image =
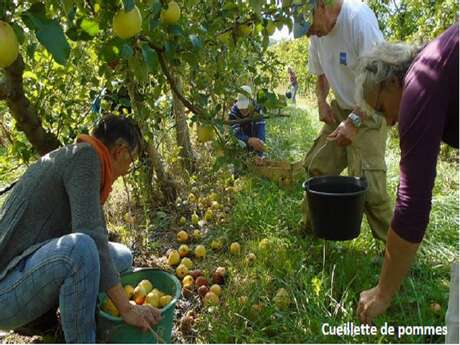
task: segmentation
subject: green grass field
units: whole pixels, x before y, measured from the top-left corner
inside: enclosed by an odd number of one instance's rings
[[[292,190],[281,189],[274,183],[249,175],[241,179],[241,189],[238,194],[225,231],[231,240],[237,240],[243,244],[244,253],[254,252],[258,258],[252,266],[248,266],[243,259],[226,258],[234,278],[226,289],[225,304],[213,313],[205,314],[200,326],[200,341],[215,343],[245,342],[250,343],[381,343],[385,342],[420,343],[439,343],[444,341],[443,336],[404,336],[400,338],[393,336],[327,336],[322,334],[321,328],[323,324],[340,325],[347,322],[359,323],[354,313],[361,290],[373,287],[377,282],[381,266],[381,255],[384,247],[372,238],[367,222],[363,221],[361,236],[357,240],[346,242],[328,242],[318,239],[300,237],[295,230],[301,215],[299,203],[302,198],[301,180]],[[458,250],[458,163],[439,160],[438,175],[433,197],[433,208],[427,235],[411,271],[394,302],[385,315],[377,319],[375,325],[382,326],[385,322],[397,326],[443,326],[448,297],[450,261],[454,259]],[[300,160],[311,145],[320,127],[316,111],[301,100],[297,108],[290,107],[291,117],[267,120],[267,142],[271,149],[270,158]],[[389,193],[394,201],[398,181],[399,145],[394,129],[388,139],[387,161]],[[290,310],[279,312],[274,305],[273,298],[277,290],[283,286],[293,297]],[[269,251],[259,251],[258,244],[262,238],[268,238],[271,244]],[[248,296],[249,302],[241,306],[237,299],[242,295]],[[435,312],[429,307],[433,303],[440,303],[441,311]],[[254,303],[264,306],[256,314],[251,310]]]
[[[205,195],[212,190],[219,192],[221,201],[225,206],[225,221],[220,224],[212,224],[203,242],[208,247],[207,260],[195,263],[208,272],[217,266],[225,266],[229,274],[219,306],[215,308],[203,308],[198,301],[181,301],[178,305],[177,320],[188,309],[194,309],[198,316],[193,334],[181,336],[176,323],[174,341],[194,343],[434,343],[444,343],[444,336],[404,336],[400,338],[393,336],[327,336],[322,333],[322,324],[339,325],[348,322],[359,323],[354,312],[360,291],[373,287],[377,282],[380,271],[384,246],[373,239],[364,219],[360,238],[347,242],[328,242],[310,237],[300,237],[296,228],[301,217],[300,202],[303,195],[301,179],[291,189],[283,189],[274,183],[243,170],[235,183],[235,192],[228,196],[220,184],[222,180],[211,167],[214,159],[208,146],[196,148],[201,158],[200,165],[204,170],[191,179],[198,194]],[[433,208],[426,236],[411,271],[394,302],[385,315],[377,319],[375,323],[379,327],[386,323],[396,326],[443,326],[448,298],[450,262],[458,256],[458,164],[457,151],[443,152],[438,167],[438,175],[433,195]],[[270,148],[269,158],[301,161],[311,145],[321,125],[311,101],[300,99],[297,107],[288,107],[290,117],[267,120],[267,141]],[[170,210],[146,210],[155,214],[157,221],[152,224],[144,223],[142,216],[136,218],[136,224],[128,226],[122,221],[127,209],[122,183],[118,182],[107,208],[109,227],[120,235],[123,242],[130,244],[137,231],[144,236],[144,243],[149,259],[164,255],[166,249],[176,246],[175,235],[178,227],[174,225],[175,214]],[[398,181],[399,147],[396,131],[392,130],[389,136],[387,154],[389,192],[393,201]],[[211,239],[225,236],[228,242],[238,241],[242,248],[241,256],[232,256],[225,250],[214,252],[208,248]],[[273,300],[278,288],[285,288],[291,297],[290,307],[283,311],[277,309]],[[1,182],[3,187],[16,178],[23,167],[11,172],[5,163]],[[248,264],[244,257],[252,251],[257,257],[254,263]],[[134,259],[138,265],[148,266],[150,261],[141,260],[145,252]],[[6,342],[32,342],[27,338],[16,338],[12,336]],[[259,241],[265,238],[269,241],[268,249],[259,248]],[[429,306],[437,302],[442,309],[436,312]],[[247,302],[241,303],[240,296],[247,296]],[[42,340],[49,343],[55,341],[49,337]],[[11,168],[15,162],[9,162]]]

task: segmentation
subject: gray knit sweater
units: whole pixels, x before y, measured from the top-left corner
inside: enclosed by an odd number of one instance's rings
[[[52,239],[60,237],[66,234],[78,232],[87,234],[93,238],[99,251],[101,268],[100,290],[106,290],[120,282],[119,275],[109,254],[108,243],[108,234],[100,201],[101,167],[100,159],[95,151],[89,144],[81,143],[66,146],[56,150],[44,156],[34,164],[29,167],[11,191],[0,211],[0,280],[25,257],[32,253]]]

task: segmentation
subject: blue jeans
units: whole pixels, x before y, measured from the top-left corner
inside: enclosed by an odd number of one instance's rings
[[[50,241],[32,254],[24,259],[0,281],[0,329],[14,329],[22,326],[38,318],[59,304],[62,327],[67,343],[95,343],[96,335],[95,313],[97,297],[99,290],[100,271],[99,254],[94,240],[88,235],[81,233],[73,233]],[[109,247],[114,263],[120,273],[131,270],[133,258],[129,249],[124,245],[110,242]]]

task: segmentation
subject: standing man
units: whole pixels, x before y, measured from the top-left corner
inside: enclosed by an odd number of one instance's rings
[[[375,15],[367,5],[357,0],[307,0],[296,8],[294,31],[295,39],[304,35],[310,36],[309,71],[317,76],[316,91],[320,121],[325,123],[305,159],[305,167],[309,176],[338,175],[347,167],[350,175],[367,177],[368,190],[365,208],[365,213],[374,237],[385,241],[392,213],[392,209],[386,189],[386,175],[385,152],[387,133],[385,121],[373,114],[365,114],[357,108],[355,98],[355,77],[358,58],[377,43],[384,40]],[[301,230],[305,232],[311,231],[311,223],[308,216],[308,204],[304,197],[304,218],[301,224]],[[335,98],[329,103],[327,99],[331,87]]]
[[[290,87],[291,97],[293,104],[296,104],[296,95],[298,88],[298,83],[296,75],[291,66],[288,66],[287,71],[288,71]]]

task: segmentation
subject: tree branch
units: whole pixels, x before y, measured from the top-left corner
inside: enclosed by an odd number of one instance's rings
[[[23,86],[23,79],[24,63],[21,55],[19,55],[15,62],[5,69],[5,79],[0,82],[0,98],[5,100],[10,110],[11,114],[16,121],[16,127],[20,130],[24,132],[29,141],[37,152],[42,156],[62,145],[54,134],[45,130],[42,126],[41,120],[37,113],[35,108],[26,97]]]
[[[276,114],[269,116],[263,116],[263,115],[248,117],[243,119],[235,120],[224,120],[223,122],[225,125],[242,124],[254,121],[269,119],[277,117],[290,117],[288,116],[290,115],[278,113],[280,114]]]
[[[197,108],[180,93],[174,80],[174,79],[169,71],[162,51],[158,48],[153,46],[152,48],[155,49],[158,55],[161,68],[166,77],[169,84],[172,90],[183,104],[193,113],[199,116],[205,112],[201,109]]]
[[[7,79],[6,78],[2,78],[1,80],[0,78],[0,100],[6,100],[9,96],[10,94],[8,86]]]

